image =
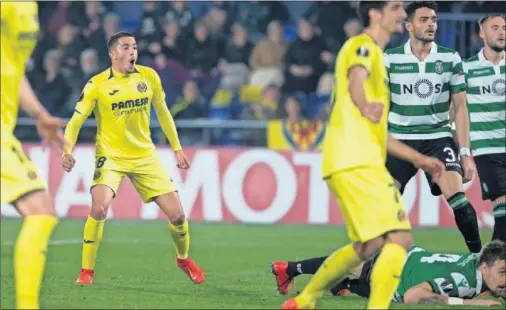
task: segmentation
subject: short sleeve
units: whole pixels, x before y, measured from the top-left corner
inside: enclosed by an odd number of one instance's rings
[[[450,87],[451,91],[453,94],[458,93],[466,89],[467,87],[465,74],[463,68],[463,64],[462,60],[460,56],[456,51],[453,55],[453,59],[452,60],[453,64],[452,75],[450,81]]]
[[[85,116],[89,116],[92,112],[98,100],[97,96],[96,85],[91,79],[85,86],[79,98],[74,111]]]
[[[427,281],[430,285],[431,286],[434,293],[439,295],[446,296],[455,296],[455,292],[457,289],[457,287],[455,283],[453,278],[450,276],[443,276],[445,277],[440,277]]]
[[[369,72],[373,71],[372,70],[374,55],[372,55],[376,52],[376,48],[373,44],[366,42],[361,44],[357,44],[349,47],[348,54],[348,69],[357,66],[361,66],[365,68]]]

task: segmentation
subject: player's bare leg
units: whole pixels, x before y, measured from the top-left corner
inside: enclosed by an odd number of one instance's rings
[[[326,259],[322,266],[318,270],[302,292],[296,297],[287,300],[282,307],[284,309],[314,309],[316,301],[319,298],[334,285],[340,282],[355,268],[368,259],[382,247],[385,242],[385,238],[381,236],[363,243],[357,242],[347,245],[336,251]]]
[[[94,273],[98,251],[102,238],[104,225],[108,210],[110,206],[114,196],[112,189],[105,185],[98,184],[91,189],[92,201],[90,214],[87,219],[84,229],[82,256],[82,267],[78,279],[76,280],[76,284],[89,285],[93,283],[94,279]]]
[[[44,272],[47,248],[47,245],[53,230],[58,221],[55,211],[53,201],[47,192],[42,190],[33,192],[18,200],[14,204],[17,209],[24,218],[24,221],[16,243],[14,256],[15,260],[16,302],[17,309],[39,309],[39,300],[40,288]]]
[[[492,201],[493,207],[493,212],[495,221],[494,225],[494,229],[493,233],[492,240],[498,239],[506,242],[506,195]]]
[[[177,191],[154,197],[155,202],[166,215],[169,220],[169,226],[174,244],[175,246],[177,255],[176,260],[176,265],[194,282],[198,284],[204,282],[205,278],[205,274],[202,269],[189,258],[188,255],[190,239],[188,228],[188,224]]]
[[[454,212],[456,224],[459,230],[463,236],[470,251],[477,254],[481,249],[481,243],[478,222],[476,212],[473,207],[467,199],[464,192],[462,176],[458,172],[452,171],[445,171],[442,175],[438,184],[443,195]]]

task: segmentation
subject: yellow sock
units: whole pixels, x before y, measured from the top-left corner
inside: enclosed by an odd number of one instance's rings
[[[44,272],[46,258],[47,244],[54,228],[58,221],[56,217],[45,215],[35,215],[26,217],[17,240],[14,256],[16,291],[16,303],[17,309],[39,309],[39,300],[40,288]]]
[[[174,225],[169,222],[169,226],[174,244],[176,249],[177,257],[181,259],[187,259],[188,255],[190,240],[188,229],[188,223],[185,219],[183,224],[178,226]]]
[[[94,270],[96,264],[96,260],[99,247],[102,239],[105,220],[96,220],[90,216],[88,216],[84,229],[84,235],[82,255],[82,268],[92,270]]]
[[[299,307],[304,309],[305,308],[314,309],[316,300],[321,297],[324,292],[330,288],[333,284],[341,281],[347,275],[349,271],[357,266],[361,261],[360,257],[356,253],[351,244],[350,244],[336,251],[330,256],[325,261],[312,278],[300,295],[296,297],[296,301]]]
[[[400,281],[401,275],[406,257],[407,257],[407,252],[405,248],[397,244],[391,243],[384,244],[384,246],[374,265],[371,275],[371,281],[370,285],[371,291],[368,305],[368,309],[388,309],[391,303],[392,299]]]

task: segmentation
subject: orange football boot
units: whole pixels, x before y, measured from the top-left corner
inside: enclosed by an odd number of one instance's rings
[[[282,309],[285,310],[294,310],[307,309],[301,307],[297,304],[296,299],[297,298],[293,297],[284,302],[282,306]],[[316,309],[315,307],[307,308],[315,310]]]
[[[94,270],[88,269],[86,269],[82,268],[78,278],[75,283],[77,284],[86,285],[90,285],[93,283],[94,279]]]
[[[205,275],[204,271],[189,258],[183,259],[176,258],[176,265],[187,275],[189,279],[198,284],[202,283],[205,279]]]
[[[287,273],[288,262],[284,261],[276,261],[271,264],[271,272],[276,278],[277,289],[280,294],[284,295],[288,294],[289,290],[293,287],[295,283],[295,277],[290,277]]]

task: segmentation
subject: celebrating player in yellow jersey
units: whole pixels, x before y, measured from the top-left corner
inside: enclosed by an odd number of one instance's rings
[[[25,75],[25,64],[36,45],[39,28],[37,4],[33,2],[2,2],[1,7],[1,125],[1,194],[2,202],[12,203],[24,218],[24,222],[17,240],[15,248],[15,272],[16,308],[21,309],[39,309],[39,295],[44,269],[48,241],[57,222],[53,201],[46,190],[46,183],[36,172],[36,168],[23,152],[21,144],[14,135],[19,105],[35,120],[37,129],[45,143],[54,145],[63,150],[64,141],[61,129],[65,125],[63,121],[53,117],[45,110],[36,97]]]
[[[352,243],[338,250],[328,257],[300,295],[283,303],[283,309],[313,309],[318,298],[334,284],[342,281],[348,272],[383,247],[371,274],[371,290],[368,309],[388,309],[399,282],[407,252],[412,243],[409,220],[404,210],[399,192],[385,166],[387,150],[393,155],[408,161],[432,174],[436,180],[444,170],[443,164],[437,159],[424,156],[388,135],[387,128],[387,112],[389,108],[389,92],[387,74],[383,58],[383,50],[393,33],[402,32],[402,21],[406,16],[402,1],[365,1],[360,3],[359,14],[365,28],[364,33],[349,39],[343,46],[337,58],[336,67],[336,96],[323,147],[322,172],[330,190],[339,201]]]
[[[128,176],[145,203],[153,200],[168,217],[170,229],[177,253],[176,263],[194,283],[202,283],[205,279],[205,273],[188,257],[189,243],[188,225],[175,186],[157,154],[151,138],[149,129],[151,105],[153,105],[163,130],[169,140],[176,155],[178,169],[187,169],[191,166],[181,147],[174,122],[165,102],[165,96],[159,76],[153,69],[135,64],[138,56],[135,38],[130,33],[120,32],[109,38],[108,48],[112,66],[107,70],[93,77],[86,85],[76,106],[75,112],[67,126],[65,136],[69,142],[69,147],[65,149],[62,159],[63,168],[67,171],[71,170],[75,163],[72,153],[72,148],[76,141],[80,128],[89,115],[94,112],[97,123],[96,160],[95,172],[91,189],[92,201],[91,211],[84,228],[84,239],[82,255],[82,269],[76,284],[92,284],[98,248],[102,239],[104,223],[107,212],[123,178]]]

